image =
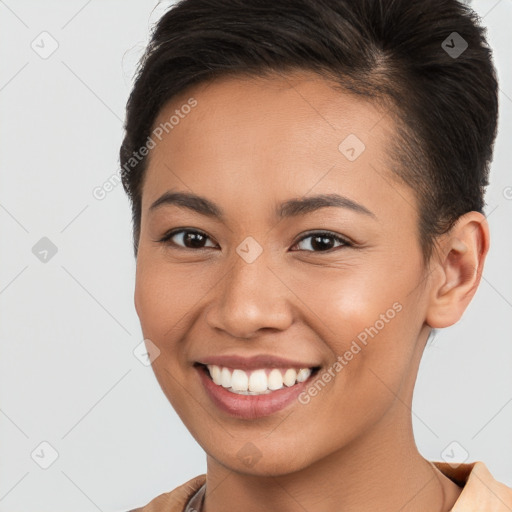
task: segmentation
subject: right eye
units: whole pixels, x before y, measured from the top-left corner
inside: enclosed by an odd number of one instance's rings
[[[208,235],[198,230],[186,229],[174,229],[164,235],[161,239],[156,241],[159,242],[182,249],[203,249],[208,248],[203,245],[205,241],[209,239]],[[181,244],[171,240],[175,238],[177,240],[181,240]]]

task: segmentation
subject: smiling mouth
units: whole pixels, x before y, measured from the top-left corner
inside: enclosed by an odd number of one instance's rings
[[[260,368],[249,371],[210,364],[195,363],[207,376],[214,383],[232,393],[242,395],[261,395],[270,394],[284,388],[289,388],[313,378],[320,371],[320,366],[308,368]]]

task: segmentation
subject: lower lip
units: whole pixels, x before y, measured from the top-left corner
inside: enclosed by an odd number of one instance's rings
[[[290,387],[284,387],[271,393],[259,395],[242,395],[230,392],[222,386],[215,384],[209,376],[208,371],[204,366],[196,366],[197,371],[209,397],[220,409],[235,417],[246,419],[254,419],[267,416],[283,409],[291,403],[295,401],[300,394],[309,384],[310,380],[318,372],[314,372],[306,381],[294,385]]]

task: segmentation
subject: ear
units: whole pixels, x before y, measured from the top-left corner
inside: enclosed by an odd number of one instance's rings
[[[431,328],[443,328],[455,324],[462,316],[478,288],[483,270],[485,258],[488,252],[490,243],[489,227],[485,216],[478,212],[472,211],[460,217],[450,232],[442,236],[439,242],[437,255],[433,256],[431,286],[427,311],[426,322]]]

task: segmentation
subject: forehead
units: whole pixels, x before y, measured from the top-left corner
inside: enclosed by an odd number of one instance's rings
[[[316,149],[315,154],[334,148],[338,150],[337,140],[353,133],[362,139],[379,138],[384,130],[395,130],[384,108],[362,97],[344,92],[335,84],[312,72],[295,72],[288,74],[275,74],[264,77],[224,77],[189,88],[166,104],[155,119],[154,126],[162,126],[175,114],[179,114],[181,110],[189,110],[186,103],[192,96],[198,104],[188,113],[180,116],[177,124],[172,127],[174,142],[186,142],[186,138],[201,132],[204,138],[203,142],[228,149],[230,142],[243,143],[242,149],[249,147],[257,135],[259,143],[272,141],[284,151],[289,147],[297,151],[297,143],[309,139]],[[230,134],[230,139],[226,141],[225,134]],[[165,143],[159,146],[164,149]],[[374,130],[378,124],[380,129]]]
[[[387,159],[387,149],[394,134],[394,125],[382,107],[361,97],[335,89],[333,84],[313,73],[303,73],[266,77],[226,77],[192,87],[167,103],[156,118],[153,128],[165,125],[174,116],[173,127],[163,134],[150,154],[143,195],[143,209],[166,189],[177,187],[212,196],[239,197],[248,191],[247,201],[259,194],[276,199],[289,195],[303,195],[313,188],[318,193],[341,191],[357,196],[383,193],[383,173],[392,180]],[[192,108],[186,107],[192,98],[196,105]]]

